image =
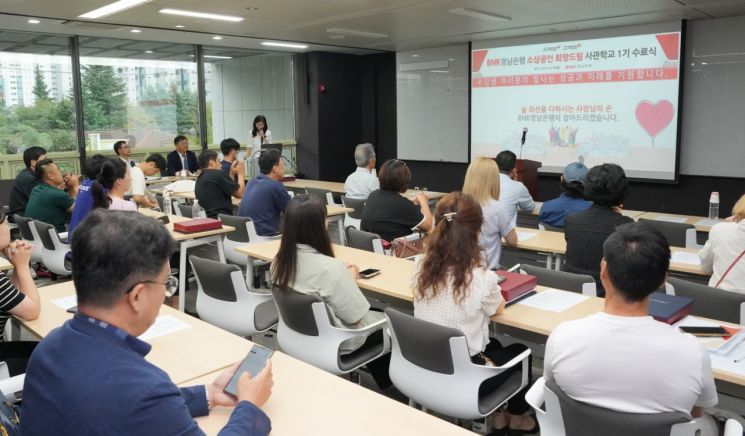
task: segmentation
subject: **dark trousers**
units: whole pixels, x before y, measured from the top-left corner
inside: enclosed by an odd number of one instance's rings
[[[490,338],[490,342],[487,345],[483,353],[487,357],[496,365],[500,366],[506,363],[527,349],[525,345],[517,343],[504,347],[496,338]],[[528,362],[528,383],[524,389],[519,392],[508,401],[507,410],[510,414],[520,415],[530,410],[530,406],[525,400],[525,395],[529,389],[532,381],[532,354]],[[513,373],[522,371],[522,365],[518,364],[494,377],[488,379],[482,383],[479,389],[479,399],[499,388]],[[485,361],[479,354],[471,357],[472,362],[483,365]]]
[[[6,362],[11,377],[25,373],[29,359],[38,342],[28,341],[12,341],[10,342],[0,342],[0,361]]]
[[[390,352],[370,362],[365,365],[370,372],[376,383],[381,390],[385,389],[393,384],[389,376],[389,369],[391,356]],[[384,342],[383,329],[374,332],[368,336],[364,344],[359,349],[364,349],[377,346]]]

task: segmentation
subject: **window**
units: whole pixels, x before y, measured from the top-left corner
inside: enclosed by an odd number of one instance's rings
[[[69,38],[61,36],[0,31],[0,108],[0,159],[5,163],[0,178],[13,178],[17,172],[24,168],[21,155],[25,149],[31,146],[43,146],[65,171],[76,171],[78,165],[72,78],[72,63],[69,54]]]
[[[119,140],[127,140],[135,153],[140,149],[164,148],[172,149],[174,136],[183,135],[188,137],[193,148],[199,148],[199,127],[197,85],[197,70],[193,45],[80,37],[81,77],[83,92],[84,120],[87,150],[112,150],[114,143]]]
[[[230,137],[234,138],[243,145],[247,144],[251,135],[252,125],[255,115],[265,115],[273,141],[294,140],[295,134],[293,54],[210,47],[206,47],[204,51],[207,116],[208,131],[207,138],[209,144],[219,144],[221,140]]]

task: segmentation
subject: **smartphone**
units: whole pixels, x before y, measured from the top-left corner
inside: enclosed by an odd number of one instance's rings
[[[166,215],[164,215],[159,217],[156,219],[160,221],[164,224],[169,224],[170,222],[170,220],[168,216]]]
[[[380,274],[380,270],[371,268],[369,268],[359,272],[359,276],[364,279],[370,278],[376,276]]]
[[[76,305],[72,307],[71,307],[66,310],[67,313],[71,313],[73,314],[77,313],[78,309],[78,306]]]
[[[683,326],[679,326],[680,330],[685,333],[689,333],[695,336],[702,337],[721,336],[725,336],[730,334],[728,331],[721,327],[703,327]]]
[[[237,396],[237,381],[244,372],[248,372],[254,378],[264,367],[273,354],[273,350],[267,348],[259,345],[254,345],[242,362],[237,370],[224,389],[225,393],[235,397]]]

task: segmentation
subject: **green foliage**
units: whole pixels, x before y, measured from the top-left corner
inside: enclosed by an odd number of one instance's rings
[[[37,65],[34,71],[34,82],[33,93],[37,100],[50,100],[49,91],[45,81],[39,65]]]
[[[114,67],[105,65],[87,65],[82,67],[83,101],[86,130],[102,130],[123,129],[127,128],[127,104],[126,87],[123,81],[115,75]]]

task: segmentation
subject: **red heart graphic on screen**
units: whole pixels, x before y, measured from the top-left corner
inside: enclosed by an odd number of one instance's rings
[[[672,103],[667,100],[661,100],[653,104],[651,101],[645,100],[638,103],[635,113],[639,125],[653,138],[657,136],[661,131],[665,129],[672,120],[674,115],[674,108]]]

